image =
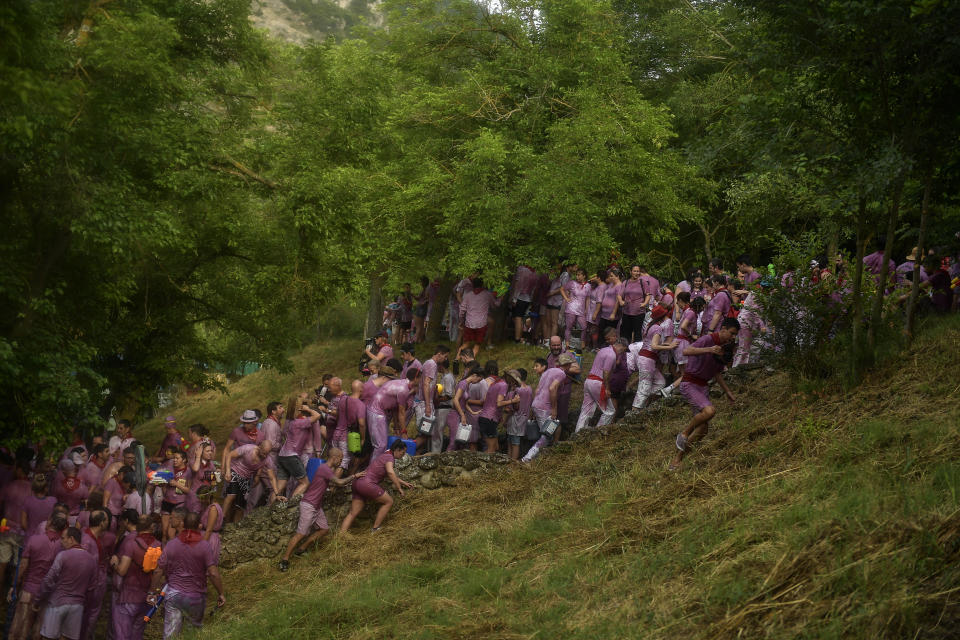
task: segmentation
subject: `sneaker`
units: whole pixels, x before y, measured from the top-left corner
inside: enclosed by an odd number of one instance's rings
[[[281,559],[279,563],[279,570],[282,572],[286,572],[289,568],[289,561]]]
[[[376,533],[380,531],[382,527],[374,527],[371,529],[371,533]]]
[[[681,451],[686,451],[688,441],[687,437],[682,434],[684,433],[678,433],[676,441],[676,447]]]

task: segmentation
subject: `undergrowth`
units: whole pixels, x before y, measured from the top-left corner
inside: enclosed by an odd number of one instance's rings
[[[204,638],[615,638],[953,638],[960,627],[960,413],[956,403],[960,322],[954,319],[930,325],[908,352],[873,373],[854,392],[837,391],[814,401],[791,390],[783,376],[763,373],[737,382],[738,405],[721,401],[711,432],[678,474],[666,471],[674,435],[690,414],[681,406],[652,409],[636,424],[618,424],[584,442],[562,444],[552,454],[502,477],[479,479],[464,487],[410,493],[398,503],[382,532],[335,536],[322,548],[298,559],[286,575],[267,562],[254,563],[226,574],[228,604],[203,631]]]

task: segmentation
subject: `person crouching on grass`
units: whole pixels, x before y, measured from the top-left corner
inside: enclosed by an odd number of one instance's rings
[[[388,452],[382,454],[371,461],[364,477],[360,478],[353,484],[352,500],[350,511],[341,524],[340,532],[344,533],[348,531],[352,523],[362,510],[368,499],[380,504],[371,531],[378,532],[393,504],[393,499],[379,484],[384,476],[388,476],[399,495],[404,496],[403,487],[413,487],[410,483],[400,480],[394,469],[394,461],[402,458],[406,452],[406,446],[401,440],[397,440],[391,446]]]
[[[301,554],[313,543],[328,533],[329,528],[322,504],[328,485],[343,486],[358,478],[364,478],[365,471],[343,478],[336,477],[334,469],[339,469],[344,454],[339,448],[333,448],[329,451],[326,463],[317,469],[299,505],[299,518],[297,528],[290,540],[283,556],[279,563],[279,569],[283,572],[288,571],[290,558],[293,553]]]
[[[707,433],[710,420],[716,415],[716,411],[709,398],[709,381],[715,378],[732,403],[736,399],[724,381],[721,372],[726,367],[722,358],[723,347],[737,337],[740,328],[739,323],[735,318],[725,318],[716,332],[706,334],[684,349],[684,354],[689,358],[680,387],[680,392],[694,411],[694,416],[683,431],[677,435],[676,444],[678,452],[669,466],[669,470],[678,470],[690,444],[703,438]]]

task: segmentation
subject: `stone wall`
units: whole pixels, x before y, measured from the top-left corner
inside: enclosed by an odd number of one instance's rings
[[[273,559],[279,558],[296,527],[299,511],[299,499],[285,504],[277,502],[273,507],[262,507],[254,510],[238,523],[225,525],[221,536],[221,567],[227,569],[261,558]],[[406,456],[394,464],[399,477],[420,489],[428,490],[456,486],[458,482],[478,476],[502,472],[509,468],[509,458],[502,454],[491,454],[466,451],[458,451],[415,457]],[[350,487],[339,487],[327,492],[323,506],[331,530],[335,530],[349,509],[351,498]],[[368,504],[355,527],[370,526],[376,508],[374,504]],[[386,479],[380,486],[393,494],[392,484]]]

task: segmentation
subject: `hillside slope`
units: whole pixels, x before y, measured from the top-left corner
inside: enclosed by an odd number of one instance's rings
[[[203,634],[211,638],[590,638],[605,637],[668,638],[953,638],[960,628],[960,413],[956,401],[960,323],[954,319],[927,327],[910,352],[875,374],[853,393],[812,400],[790,393],[780,376],[761,374],[740,383],[740,401],[735,410],[723,400],[712,432],[679,474],[665,471],[675,432],[689,414],[679,405],[652,411],[637,424],[615,425],[582,442],[563,444],[552,454],[503,478],[402,498],[383,531],[334,537],[326,546],[299,559],[285,575],[264,561],[227,574],[228,603]]]

